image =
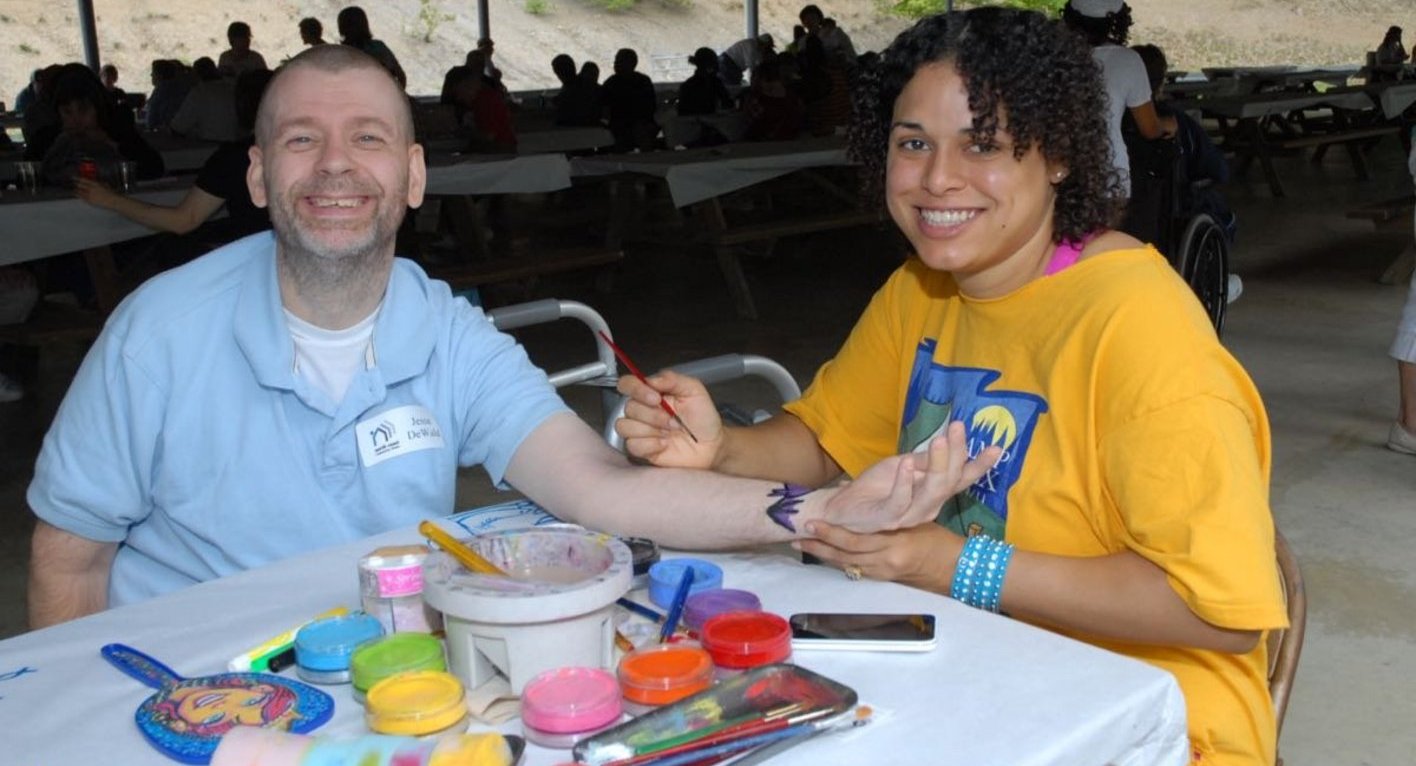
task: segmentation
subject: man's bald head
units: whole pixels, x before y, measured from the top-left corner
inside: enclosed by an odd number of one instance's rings
[[[370,70],[378,72],[398,96],[398,114],[392,116],[408,143],[414,143],[414,127],[411,107],[400,85],[384,66],[371,56],[355,48],[344,45],[322,45],[308,48],[281,65],[276,71],[261,101],[255,129],[257,144],[264,147],[270,139],[273,131],[275,106],[280,96],[280,82],[292,70],[308,68],[331,74],[359,70]]]

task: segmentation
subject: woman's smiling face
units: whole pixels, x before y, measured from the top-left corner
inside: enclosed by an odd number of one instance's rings
[[[901,92],[894,105],[886,167],[886,196],[888,209],[922,261],[931,268],[952,273],[961,290],[973,297],[994,297],[1008,293],[1041,274],[1052,251],[1054,184],[1060,181],[1064,169],[1047,161],[1035,145],[1016,158],[1004,111],[999,116],[999,127],[990,144],[975,136],[965,81],[949,61],[923,65]]]

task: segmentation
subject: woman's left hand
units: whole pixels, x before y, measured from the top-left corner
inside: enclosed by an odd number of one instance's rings
[[[805,530],[815,538],[798,540],[794,546],[801,550],[848,572],[854,572],[865,578],[897,582],[936,592],[947,593],[952,580],[952,574],[963,545],[963,538],[936,523],[927,523],[905,529],[863,534],[821,521],[812,521]]]

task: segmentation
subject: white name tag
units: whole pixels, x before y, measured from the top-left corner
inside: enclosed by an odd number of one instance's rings
[[[390,458],[420,450],[441,448],[445,445],[441,430],[429,409],[420,405],[408,405],[385,411],[359,423],[356,427],[357,442],[364,467],[371,467]]]

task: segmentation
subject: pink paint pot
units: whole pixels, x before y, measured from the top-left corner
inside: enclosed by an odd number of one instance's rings
[[[577,743],[618,723],[623,713],[620,688],[613,675],[601,668],[567,667],[545,671],[528,681],[521,695],[521,718],[526,739],[547,748],[570,749]]]

